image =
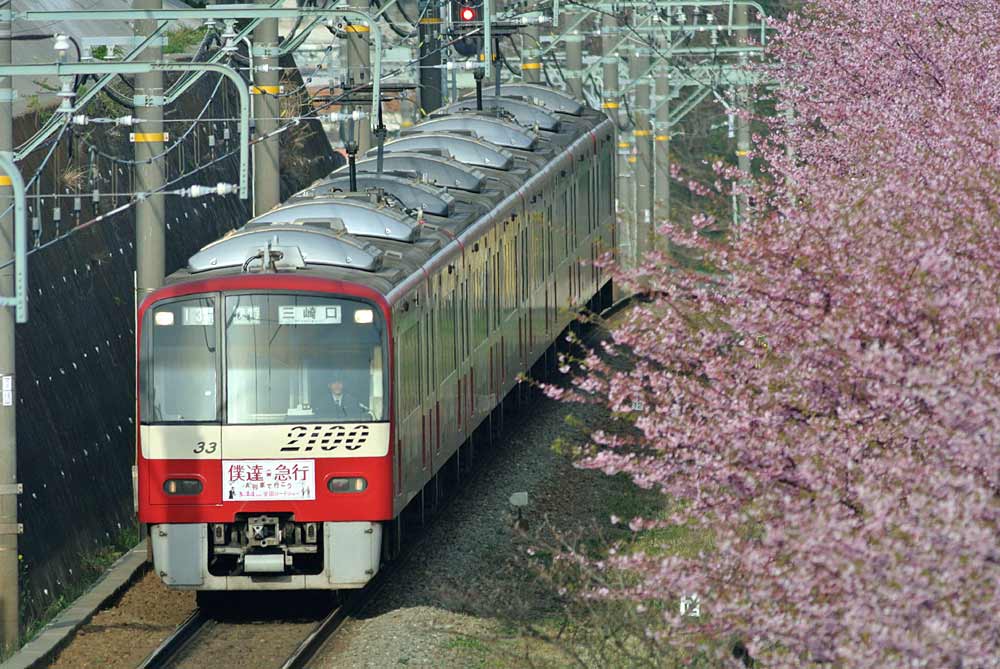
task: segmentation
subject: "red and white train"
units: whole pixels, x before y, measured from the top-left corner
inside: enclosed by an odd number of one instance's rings
[[[611,295],[609,278],[590,262],[614,246],[615,128],[602,114],[557,91],[538,85],[510,84],[485,100],[483,112],[466,100],[443,109],[386,144],[382,172],[373,156],[358,161],[357,192],[350,192],[347,172],[337,172],[200,251],[139,308],[137,491],[140,522],[148,524],[156,571],[169,586],[200,591],[359,588],[372,578],[396,538],[399,515],[436,475],[588,302]]]

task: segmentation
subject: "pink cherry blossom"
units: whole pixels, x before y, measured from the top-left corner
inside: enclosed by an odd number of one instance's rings
[[[695,247],[716,272],[692,272],[663,253],[651,253],[638,271],[619,272],[617,278],[650,298],[635,305],[604,349],[629,361],[624,368],[605,357],[585,355],[568,400],[606,404],[616,419],[591,436],[596,449],[579,464],[611,474],[625,471],[639,486],[660,489],[672,502],[665,521],[630,521],[634,529],[679,522],[712,536],[712,547],[696,558],[618,552],[607,559],[609,567],[633,570],[639,577],[631,590],[606,596],[668,600],[661,634],[679,648],[737,634],[764,667],[1000,667],[1000,38],[1000,12],[994,3],[966,0],[816,0],[778,26],[768,70],[781,84],[768,136],[754,138],[760,173],[746,189],[754,210],[724,244],[690,233],[716,223],[708,217],[660,228],[674,242]],[[684,593],[700,593],[701,618],[681,617],[676,603]],[[740,181],[732,167],[718,166],[721,182]]]

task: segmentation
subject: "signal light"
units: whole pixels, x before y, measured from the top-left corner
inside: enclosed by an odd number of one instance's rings
[[[472,21],[476,18],[476,14],[475,10],[471,7],[467,6],[463,6],[460,10],[459,14],[462,21]]]

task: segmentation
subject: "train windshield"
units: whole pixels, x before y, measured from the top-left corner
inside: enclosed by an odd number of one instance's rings
[[[229,424],[284,423],[305,420],[324,422],[385,420],[385,376],[383,372],[384,327],[379,313],[369,304],[351,300],[307,295],[264,294],[260,295],[232,295],[225,298],[226,373],[227,415]]]
[[[218,360],[219,340],[216,324],[216,300],[210,296],[179,300],[155,307],[148,312],[144,323],[140,381],[142,402],[141,415],[144,422],[218,422],[220,407],[218,387]]]
[[[225,295],[220,303],[213,297],[177,300],[149,310],[144,323],[141,369],[143,422],[216,422],[224,414],[228,424],[274,424],[300,422],[322,422],[381,421],[386,419],[385,331],[381,313],[370,304],[354,300],[308,295],[270,294]]]

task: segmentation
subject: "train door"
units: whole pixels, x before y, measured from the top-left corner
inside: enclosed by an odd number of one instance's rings
[[[507,243],[506,234],[507,224],[498,230],[496,251],[494,255],[497,274],[497,281],[494,288],[494,321],[497,334],[496,341],[496,363],[497,370],[494,387],[492,388],[493,398],[491,405],[495,405],[499,402],[506,379],[506,340],[505,331],[507,319],[506,307],[508,297],[510,277],[506,263]]]
[[[427,470],[432,466],[434,445],[433,415],[435,411],[437,388],[435,383],[436,367],[434,360],[436,335],[434,326],[436,321],[434,317],[436,296],[430,289],[424,308],[422,310],[421,320],[423,327],[423,339],[421,353],[423,375],[422,399],[421,412],[421,470]]]
[[[460,328],[461,336],[461,373],[459,421],[464,432],[463,439],[471,434],[472,396],[472,371],[469,363],[470,349],[470,330],[471,324],[469,280],[470,268],[466,266],[467,270],[463,275],[460,300],[461,312]]]
[[[445,457],[450,455],[458,427],[456,415],[460,407],[460,394],[459,387],[461,376],[459,372],[460,364],[457,350],[459,319],[456,312],[458,301],[456,297],[456,274],[454,265],[449,265],[448,269],[439,276],[441,298],[438,313],[439,332],[438,353],[439,370],[438,377],[438,408],[436,417],[437,447],[438,451],[445,450]]]
[[[399,329],[396,345],[397,428],[396,451],[396,495],[404,494],[410,487],[417,469],[422,446],[421,427],[422,402],[420,393],[423,386],[421,363],[423,340],[422,325],[418,316],[410,316],[415,310],[414,298],[410,297],[406,302],[406,307],[396,316]]]
[[[531,302],[530,287],[530,271],[532,260],[528,237],[528,225],[530,216],[520,224],[517,234],[519,242],[515,260],[518,264],[519,276],[519,293],[517,306],[519,315],[519,354],[520,368],[526,371],[529,365],[529,355],[531,347],[530,334],[530,306]]]

